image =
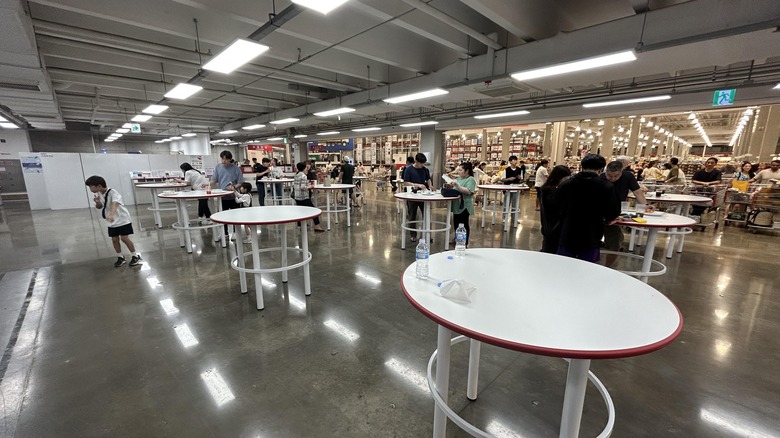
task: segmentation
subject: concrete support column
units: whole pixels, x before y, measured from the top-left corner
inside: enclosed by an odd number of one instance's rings
[[[554,122],[551,137],[551,147],[548,155],[553,165],[564,164],[565,148],[564,142],[566,134],[566,122]]]
[[[601,155],[606,157],[610,157],[617,154],[614,153],[613,148],[614,143],[612,138],[613,138],[614,127],[615,123],[615,119],[606,119],[604,124],[602,127],[602,134],[600,138]]]
[[[665,146],[663,153],[663,155],[671,155],[674,145],[674,138],[672,137],[668,137]]]
[[[553,126],[555,126],[551,123],[546,125],[545,129],[544,138],[542,144],[542,151],[536,153],[540,156],[549,156],[552,149],[552,140]]]
[[[511,128],[504,128],[501,133],[501,138],[502,154],[501,159],[507,160],[510,154],[511,136]]]
[[[444,136],[444,131],[437,130],[432,126],[421,126],[420,143],[420,152],[425,154],[428,158],[429,169],[434,187],[440,187],[442,183],[441,177],[443,170],[446,151],[446,144]],[[483,135],[483,147],[486,139]]]
[[[627,155],[630,157],[638,157],[640,150],[638,147],[638,137],[641,130],[639,116],[631,120],[629,138],[627,150]]]
[[[770,106],[760,106],[760,111],[758,115],[754,132],[749,144],[747,153],[751,155],[754,162],[768,161],[775,153],[780,135],[780,105],[772,105]]]

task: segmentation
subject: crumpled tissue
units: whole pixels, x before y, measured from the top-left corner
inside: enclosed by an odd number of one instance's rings
[[[443,297],[456,302],[465,303],[470,303],[471,301],[470,296],[478,289],[474,285],[464,280],[454,279],[444,281],[438,284],[439,286],[439,294]]]

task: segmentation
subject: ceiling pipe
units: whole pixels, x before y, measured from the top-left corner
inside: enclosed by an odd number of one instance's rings
[[[445,13],[431,6],[427,3],[421,0],[401,0],[404,2],[450,26],[466,34],[490,48],[495,50],[499,50],[503,48],[500,44],[474,29]]]

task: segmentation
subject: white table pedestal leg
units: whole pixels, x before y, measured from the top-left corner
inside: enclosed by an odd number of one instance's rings
[[[224,226],[220,226],[222,227],[219,227],[219,231],[221,238],[221,243],[223,249],[227,246],[227,237],[224,231]],[[216,202],[216,210],[218,211],[222,211],[222,207],[221,198],[217,198],[215,202]]]
[[[339,225],[339,195],[337,192],[333,200],[333,206],[332,206],[334,214],[334,222]],[[349,202],[348,197],[349,199],[348,195],[344,195],[348,202]]]
[[[405,241],[407,229],[406,231],[405,227],[407,226],[407,203],[405,200],[403,203],[402,211],[401,236],[401,249],[405,249],[406,245],[405,246],[406,240]]]
[[[331,229],[330,215],[331,209],[331,201],[330,190],[326,190],[326,206],[327,228],[329,232]]]
[[[488,201],[489,191],[485,190],[483,195],[482,210],[482,220],[481,227],[484,228],[485,226],[485,220],[487,212],[486,207],[488,205]]]
[[[281,224],[281,247],[282,255],[281,253],[282,261],[281,259],[282,267],[286,267],[288,263],[287,238],[287,228],[285,224]],[[282,282],[287,284],[288,280],[288,271],[284,270],[286,271],[282,271]],[[306,222],[305,220],[301,222]]]
[[[240,268],[245,268],[245,264],[243,243],[237,239],[235,247],[237,255],[237,263]],[[246,273],[242,271],[239,271],[240,285],[242,294],[247,293],[247,286]],[[242,235],[244,232],[244,225],[241,225],[240,227]]]
[[[666,255],[667,259],[671,259],[673,255],[676,235],[670,233],[669,237],[668,246]],[[675,207],[674,214],[680,215],[683,207],[682,204],[677,204]],[[677,228],[673,228],[669,231],[676,232],[680,230]],[[686,212],[685,216],[689,215],[686,207]],[[679,236],[679,239],[683,240],[683,236]]]
[[[683,246],[685,238],[685,235],[681,235],[680,237],[679,235],[679,242],[677,250],[678,254],[683,252]],[[689,203],[685,203],[683,210],[682,215],[688,217],[690,213],[690,205]]]
[[[467,398],[472,401],[477,400],[478,386],[478,381],[480,360],[481,342],[470,338],[469,361],[467,391]]]
[[[430,234],[429,230],[431,229],[431,202],[425,202],[423,210],[424,214],[424,226],[425,230],[423,238],[425,239],[425,243],[429,248],[430,253]]]
[[[254,273],[254,278],[256,293],[257,309],[261,311],[264,307],[262,280],[262,275],[259,273]],[[252,252],[253,268],[256,270],[260,269],[260,259],[257,233],[250,233],[250,236]],[[237,236],[236,244],[238,245],[242,244],[239,238]]]
[[[522,192],[518,191],[512,195],[514,199],[513,208],[514,211],[512,225],[513,225],[519,221],[519,207],[520,197]]]
[[[180,206],[182,222],[180,223],[184,228],[180,230],[184,237],[186,249],[188,253],[192,253],[192,249],[191,234],[189,228],[190,224],[189,215],[187,210],[186,199],[178,200],[177,199],[177,203],[180,203]]]
[[[348,199],[348,203],[349,203],[346,208],[347,218],[347,226],[350,227],[351,227],[351,202],[353,201],[349,200]]]
[[[499,193],[496,191],[491,191],[495,193],[493,193],[493,205],[491,213],[491,225],[495,225],[495,217],[496,209],[498,205],[498,201]]]
[[[587,382],[590,360],[588,359],[571,359],[569,365],[563,408],[559,438],[578,438]]]
[[[642,273],[649,273],[651,269],[652,262],[658,229],[656,228],[650,228],[648,234],[647,242],[646,243],[642,265]],[[642,276],[638,279],[646,283],[648,282],[648,276]]]
[[[308,238],[307,229],[308,221],[302,221],[301,226],[301,240],[302,244],[303,258],[308,257]],[[303,267],[304,273],[304,285],[305,295],[307,296],[311,295],[310,272],[310,263],[306,263]]]
[[[450,370],[450,356],[452,332],[448,329],[442,326],[438,326],[437,351],[435,385],[437,391],[445,403],[448,401],[449,376]],[[444,438],[446,433],[446,428],[447,418],[445,412],[437,407],[435,407],[433,429],[433,438]]]
[[[185,200],[177,199],[175,201],[177,217],[177,224],[180,226],[178,231],[180,243],[180,247],[185,247],[184,232],[181,228],[184,224],[183,222],[184,220],[182,213],[182,209],[187,207],[183,205]]]
[[[636,229],[634,228],[630,228],[630,239],[628,249],[629,253],[630,252],[634,250],[636,234]]]
[[[156,188],[151,188],[152,209],[153,208],[154,212],[155,223],[158,227],[162,227],[161,217],[159,210],[159,199],[157,196],[157,192]]]
[[[503,220],[504,220],[504,232],[509,232],[509,226],[511,219],[510,208],[510,204],[512,201],[511,192],[506,191],[508,192],[504,192]]]
[[[445,250],[449,250],[450,242],[450,237],[451,217],[452,207],[450,201],[447,201],[447,211],[446,220],[445,243]]]

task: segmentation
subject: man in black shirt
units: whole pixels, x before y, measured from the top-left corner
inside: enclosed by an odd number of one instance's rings
[[[344,157],[342,160],[342,164],[340,172],[338,178],[342,184],[353,184],[353,178],[355,169],[353,165],[349,161],[349,157]],[[355,196],[354,189],[348,189],[349,198],[353,207],[357,206]],[[345,189],[342,193],[348,193]]]
[[[432,183],[429,170],[424,165],[427,160],[426,156],[421,153],[417,153],[414,159],[414,164],[406,167],[404,171],[404,186],[411,186],[415,192],[421,189],[431,189]],[[424,214],[424,206],[423,202],[411,201],[407,201],[408,217],[408,222],[417,221],[417,210]],[[411,230],[410,235],[413,242],[417,240],[417,233]]]
[[[606,164],[606,160],[598,154],[587,154],[581,162],[582,170],[562,183],[553,196],[552,200],[560,211],[560,225],[561,233],[559,243],[558,254],[597,263],[600,258],[599,248],[603,235],[604,225],[612,223],[620,215],[620,205],[612,184],[605,179],[599,177]]]
[[[501,176],[501,181],[506,185],[519,184],[525,181],[525,169],[524,165],[518,167],[518,157],[513,155],[509,157],[509,166],[504,169]],[[504,191],[504,201],[505,205],[515,206],[519,206],[519,196],[521,192],[512,192]],[[514,212],[514,217],[516,221],[518,217],[518,212]],[[509,220],[510,219],[504,216],[504,221]]]
[[[257,163],[257,159],[253,157],[253,171],[256,176],[256,184],[259,200],[259,206],[264,206],[265,194],[265,184],[261,182],[261,178],[267,177],[270,173],[270,159],[266,157],[262,158],[262,164]]]
[[[718,162],[717,158],[711,157],[706,160],[704,168],[694,173],[692,180],[692,184],[700,186],[709,186],[718,184],[721,182],[722,178],[721,172],[715,168]]]

